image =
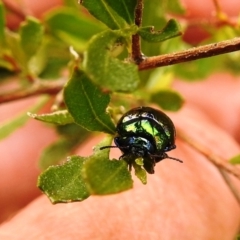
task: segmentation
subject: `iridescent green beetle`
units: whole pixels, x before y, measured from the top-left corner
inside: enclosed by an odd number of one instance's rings
[[[143,158],[143,165],[145,169],[148,173],[153,174],[155,164],[160,161],[167,158],[182,162],[181,160],[167,156],[166,152],[176,148],[175,142],[175,138],[176,134],[174,125],[170,118],[164,113],[160,111],[150,107],[138,107],[133,109],[132,109],[123,115],[119,121],[116,128],[117,132],[117,135],[114,139],[116,146],[107,146],[100,148],[102,149],[112,147],[117,147],[121,150],[123,154],[120,158],[122,158],[128,162],[130,170],[133,162],[137,158]]]

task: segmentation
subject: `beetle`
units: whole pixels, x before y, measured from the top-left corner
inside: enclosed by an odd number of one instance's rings
[[[176,148],[175,141],[176,133],[174,124],[171,120],[166,114],[159,110],[155,109],[151,107],[146,107],[142,106],[140,107],[134,108],[125,113],[120,119],[117,124],[116,129],[117,134],[114,140],[116,146],[105,146],[100,148],[101,150],[107,148],[112,148],[116,147],[120,149],[123,154],[120,158],[125,160],[128,163],[130,171],[134,161],[138,158],[143,158],[143,167],[148,173],[153,174],[154,172],[154,167],[156,163],[164,159],[170,159],[183,162],[179,159],[168,156],[166,152]]]

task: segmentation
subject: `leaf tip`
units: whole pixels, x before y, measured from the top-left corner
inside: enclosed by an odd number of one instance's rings
[[[27,116],[32,117],[30,118],[36,119],[37,116],[38,115],[30,112],[27,112]]]

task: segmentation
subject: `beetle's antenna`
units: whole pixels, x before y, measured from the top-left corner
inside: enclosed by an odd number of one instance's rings
[[[104,146],[99,148],[101,150],[108,148],[117,148],[117,146]]]
[[[179,159],[167,156],[169,157],[166,158],[170,159],[183,163],[183,161]]]
[[[108,148],[114,148],[125,149],[129,149],[129,147],[127,146],[121,147],[121,148],[117,146],[105,146],[98,148],[101,150]]]
[[[151,155],[149,156],[156,157],[161,157],[160,161],[158,158],[156,162],[163,161],[161,160],[167,159],[171,159],[177,161],[181,163],[183,163],[183,161],[177,158],[175,158],[168,156],[166,153],[162,156],[155,155]]]

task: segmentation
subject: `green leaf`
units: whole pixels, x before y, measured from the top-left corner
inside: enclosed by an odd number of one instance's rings
[[[85,16],[81,16],[78,11],[68,8],[63,8],[63,7],[51,12],[45,16],[45,20],[48,27],[52,34],[59,39],[72,46],[77,50],[81,50],[85,49],[87,42],[91,37],[104,29],[102,25],[98,23],[98,24],[91,20],[91,18],[86,18]]]
[[[230,159],[229,162],[232,164],[240,164],[240,154],[238,155],[237,155]]]
[[[139,82],[138,69],[136,65],[132,63],[128,62],[124,62],[112,56],[115,55],[116,49],[124,45],[125,44],[125,40],[120,31],[111,31],[109,30],[96,35],[90,40],[88,48],[83,63],[84,69],[92,81],[104,88],[108,89],[112,91],[127,92],[131,92],[136,90]]]
[[[181,35],[181,32],[180,27],[176,20],[172,19],[168,21],[166,25],[163,29],[159,31],[155,31],[154,29],[155,28],[151,26],[149,27],[143,27],[138,30],[139,35],[145,40],[149,42],[161,42],[174,37]]]
[[[61,111],[56,111],[52,113],[44,114],[39,114],[41,115],[31,113],[29,112],[27,113],[29,117],[34,118],[34,119],[49,123],[60,124],[58,125],[63,125],[71,123],[75,122],[74,121],[70,113],[66,110],[59,110]]]
[[[26,111],[25,111],[10,119],[12,120],[8,120],[0,124],[0,140],[7,137],[8,136],[17,129],[24,125],[27,121],[29,118],[26,113]],[[30,109],[27,110],[31,111],[37,111],[47,102],[48,98],[49,97],[41,97],[38,101],[38,102],[33,105]]]
[[[134,24],[135,9],[138,1],[136,0],[113,0],[115,1],[110,0],[106,0],[106,3],[120,16],[129,24]]]
[[[28,17],[26,21],[21,24],[20,31],[20,43],[24,53],[27,60],[27,61],[36,53],[40,46],[42,41],[44,31],[43,26],[40,22],[40,21],[32,17]]]
[[[142,26],[154,26],[155,29],[160,30],[165,26],[167,22],[166,15],[166,3],[169,1],[150,0],[152,1],[145,1],[144,4],[144,9],[143,13]],[[162,54],[160,50],[161,45],[157,44],[150,44],[146,41],[142,41],[141,43],[142,51],[143,52],[145,56],[154,56]],[[145,74],[144,79],[147,79],[149,71],[145,71],[140,73],[142,74],[140,75]]]
[[[147,173],[145,169],[143,169],[143,160],[142,158],[138,158],[134,161],[136,162],[133,162],[133,166],[135,171],[135,174],[140,181],[144,184],[147,184]]]
[[[33,41],[30,39],[32,38],[27,36],[27,34],[32,34],[29,28],[31,28],[27,23],[26,21],[24,26],[24,23],[21,32],[21,38],[20,39],[20,35],[16,33],[9,30],[6,31],[6,40],[9,47],[11,51],[11,55],[10,57],[15,59],[16,60],[16,64],[21,66],[21,70],[22,70],[24,74],[37,75],[42,72],[46,65],[47,59],[47,45],[46,41],[44,41],[40,44],[36,44],[37,40],[31,44],[27,44],[27,40],[29,37],[29,41]],[[25,41],[25,45],[23,47],[23,45]],[[37,48],[34,50],[35,46]]]
[[[0,56],[1,54],[4,49],[3,50],[5,43],[5,13],[3,4],[0,0]]]
[[[109,150],[99,150],[99,148],[103,146],[107,146],[110,144],[109,139],[113,138],[109,138],[99,144],[95,149],[95,154],[88,158],[88,159],[85,163],[84,167],[83,174],[86,180],[88,188],[91,194],[96,195],[103,195],[117,193],[127,190],[133,187],[133,183],[130,172],[128,171],[127,164],[124,160],[109,160],[108,157]]]
[[[67,162],[59,166],[51,166],[38,177],[38,187],[48,196],[52,203],[81,201],[87,198],[91,194],[103,195],[116,193],[127,190],[132,187],[133,183],[130,172],[128,171],[126,162],[122,160],[108,160],[109,149],[105,150],[98,149],[103,146],[108,146],[110,145],[113,137],[107,136],[94,150],[94,154],[91,156],[86,158],[75,156],[69,157]]]
[[[151,97],[151,101],[159,105],[162,109],[170,111],[175,111],[179,110],[182,106],[184,102],[184,100],[181,95],[177,92],[170,90],[160,90],[152,95]]]
[[[41,45],[39,47],[38,51],[29,59],[28,64],[28,73],[31,75],[37,76],[41,73],[42,73],[46,66],[49,59],[49,54],[48,50],[47,41],[43,41]]]
[[[99,159],[94,157],[90,157],[86,163],[85,168],[84,174],[87,181],[89,191],[94,195],[103,195],[117,193],[127,190],[131,188],[133,183],[132,181],[130,172],[128,170],[126,161],[120,160],[110,160],[106,158],[104,159]]]
[[[77,201],[81,201],[89,197],[89,193],[86,187],[86,185],[81,173],[85,162],[84,158],[77,156],[68,157],[68,161],[62,165],[58,166],[51,166],[44,172],[39,176],[37,186],[48,196],[52,203],[64,203]]]
[[[57,79],[62,78],[62,73],[63,69],[65,69],[68,64],[70,59],[69,52],[69,48],[66,47],[65,43],[62,42],[55,38],[51,38],[51,39],[48,38],[45,44],[45,51],[47,59],[46,60],[46,64],[43,70],[39,76],[40,78],[47,79]]]
[[[115,127],[110,117],[106,112],[106,109],[110,101],[110,97],[109,94],[104,93],[96,86],[90,81],[86,74],[79,70],[75,69],[73,75],[67,84],[64,89],[64,97],[66,105],[75,122],[86,129],[90,131],[100,131],[112,134],[115,132]]]
[[[11,57],[13,57],[19,65],[20,65],[26,72],[28,68],[27,64],[28,66],[23,50],[20,45],[20,38],[19,34],[18,34],[7,29],[5,33],[7,45],[8,45],[12,55]]]
[[[80,1],[83,6],[88,9],[88,10],[92,15],[112,29],[120,29],[126,27],[126,22],[123,18],[119,16],[117,12],[113,10],[109,4],[109,1],[105,0],[82,0]],[[122,14],[120,15],[125,15],[127,11],[126,8]],[[116,1],[112,1],[111,5],[116,4]],[[121,4],[121,11],[124,7],[123,3]],[[117,3],[119,7],[119,1],[117,0]],[[117,6],[115,5],[114,10]]]

